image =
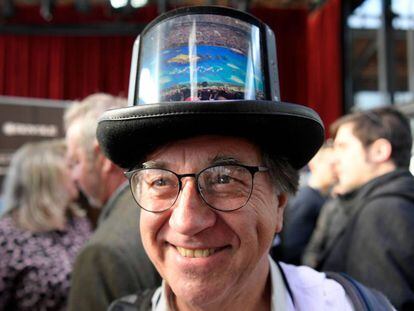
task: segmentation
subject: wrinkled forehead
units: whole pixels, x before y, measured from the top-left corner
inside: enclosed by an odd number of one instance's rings
[[[157,148],[146,156],[143,162],[155,161],[161,163],[181,165],[201,164],[208,165],[222,162],[239,163],[253,165],[260,164],[262,158],[260,147],[253,142],[245,138],[240,137],[209,135],[203,135],[169,142]]]

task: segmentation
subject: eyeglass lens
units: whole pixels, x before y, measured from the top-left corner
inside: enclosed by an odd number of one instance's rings
[[[247,169],[241,166],[233,165],[223,165],[206,168],[197,175],[198,189],[204,201],[213,208],[224,211],[229,211],[237,209],[245,205],[249,199],[252,191],[253,180],[251,172]],[[131,178],[131,187],[134,197],[137,202],[143,209],[154,212],[161,212],[167,210],[175,203],[180,191],[180,181],[179,176],[169,170],[150,168],[137,171]]]

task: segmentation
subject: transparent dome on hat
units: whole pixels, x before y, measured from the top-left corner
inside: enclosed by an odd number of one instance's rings
[[[170,102],[230,100],[266,100],[264,65],[261,43],[261,35],[259,27],[235,17],[212,14],[190,14],[176,16],[160,21],[146,31],[140,38],[140,44],[139,59],[137,63],[137,96],[134,101],[134,105]]]

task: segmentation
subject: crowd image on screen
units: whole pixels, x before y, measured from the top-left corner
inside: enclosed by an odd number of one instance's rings
[[[196,45],[220,46],[229,48],[235,52],[245,55],[248,55],[251,29],[251,25],[239,21],[232,18],[223,16],[218,22],[217,16],[205,15],[197,15],[197,23],[195,29],[195,41]],[[193,17],[191,16],[182,17],[182,23],[174,23],[173,27],[169,28],[165,35],[165,39],[161,40],[161,50],[169,49],[180,46],[188,45],[189,35],[193,30]]]
[[[194,32],[195,42],[196,46],[224,47],[234,53],[246,57],[250,57],[252,47],[249,44],[252,33],[252,26],[248,24],[230,17],[221,16],[218,21],[216,15],[213,19],[211,15],[205,14],[196,16],[196,24],[194,24],[194,16],[184,16],[180,18],[180,23],[171,25],[167,23],[163,25],[160,31],[163,37],[160,41],[162,51],[168,51],[177,48],[188,46],[190,38]],[[162,90],[162,102],[175,101],[221,100],[234,100],[245,99],[247,91],[244,86],[218,81],[199,81],[196,84],[184,83]],[[221,62],[231,62],[227,55],[212,55],[198,51],[197,58],[198,64],[204,61]],[[255,93],[255,99],[264,99],[264,92],[256,88]],[[202,67],[197,67],[197,72],[201,72]],[[190,60],[186,59],[181,62],[186,62]]]
[[[169,102],[170,101],[193,101],[200,100],[204,101],[219,100],[237,100],[244,99],[244,89],[241,87],[233,86],[229,86],[221,84],[217,84],[204,82],[198,85],[197,92],[197,96],[193,97],[191,95],[191,90],[189,85],[177,86],[166,90],[163,95],[163,101]],[[259,98],[264,97],[262,92],[259,93]]]

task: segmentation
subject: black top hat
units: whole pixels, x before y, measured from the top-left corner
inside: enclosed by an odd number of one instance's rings
[[[115,163],[124,168],[133,167],[151,150],[162,144],[172,140],[206,134],[215,134],[246,137],[254,141],[271,154],[286,158],[294,168],[300,168],[308,162],[322,145],[324,138],[324,128],[319,116],[311,109],[303,106],[280,102],[275,40],[270,28],[251,15],[225,7],[190,7],[172,11],[160,16],[147,26],[135,42],[133,54],[129,94],[129,107],[107,111],[100,119],[97,131],[98,140],[104,153]]]

